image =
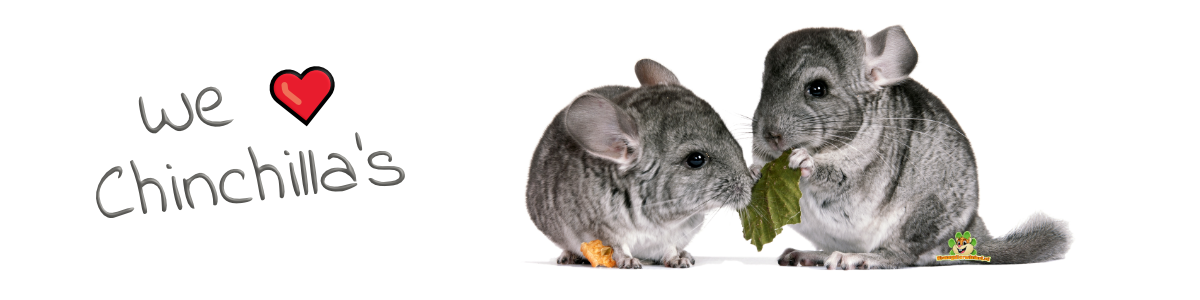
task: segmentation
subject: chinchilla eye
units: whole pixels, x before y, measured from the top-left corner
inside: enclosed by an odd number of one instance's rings
[[[698,168],[704,165],[707,159],[706,155],[698,152],[692,152],[686,156],[686,162],[689,167],[694,168]]]
[[[806,92],[810,95],[814,97],[821,98],[827,94],[827,85],[825,81],[819,79],[809,82],[806,86]]]

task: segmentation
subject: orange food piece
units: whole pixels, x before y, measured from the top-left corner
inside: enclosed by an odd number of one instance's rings
[[[613,248],[608,246],[604,246],[600,240],[595,240],[590,242],[582,243],[580,250],[586,259],[595,267],[603,265],[609,268],[615,268],[616,264],[612,257],[613,252]]]

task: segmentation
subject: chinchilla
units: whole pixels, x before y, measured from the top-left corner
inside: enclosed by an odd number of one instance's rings
[[[594,89],[580,96],[555,116],[539,142],[531,162],[526,195],[528,213],[538,229],[563,250],[557,262],[561,264],[579,264],[588,262],[580,253],[580,244],[598,239],[614,249],[613,257],[619,268],[641,269],[643,259],[670,267],[687,268],[696,262],[684,248],[702,226],[706,213],[721,207],[744,208],[749,202],[753,180],[743,158],[741,149],[717,113],[703,100],[681,85],[673,73],[653,60],[643,59],[635,64],[635,72],[642,87],[606,86]]]
[[[978,213],[978,186],[975,160],[969,141],[957,122],[941,101],[909,75],[917,63],[917,53],[903,29],[895,25],[867,38],[859,31],[830,28],[803,29],[784,36],[767,52],[761,97],[752,122],[754,172],[789,149],[795,149],[789,159],[789,166],[801,169],[801,223],[790,226],[813,243],[820,251],[786,250],[779,259],[779,265],[825,265],[828,269],[883,268],[952,264],[977,261],[935,259],[950,252],[948,241],[960,232],[970,232],[975,239],[978,256],[991,256],[990,264],[1012,264],[1038,262],[1062,258],[1072,242],[1066,223],[1038,213],[1004,237],[992,238]]]

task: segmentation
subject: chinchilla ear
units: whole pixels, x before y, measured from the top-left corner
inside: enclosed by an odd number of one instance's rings
[[[646,86],[664,84],[669,84],[680,85],[680,84],[676,76],[668,69],[655,61],[648,59],[642,59],[636,63],[635,68],[636,75],[641,85]]]
[[[865,74],[867,74],[867,79],[877,86],[881,87],[898,83],[906,79],[915,67],[918,57],[915,47],[911,43],[903,29],[899,25],[889,27],[865,39],[866,49],[864,57]]]
[[[599,95],[589,93],[580,96],[567,108],[564,118],[566,129],[572,138],[591,154],[617,163],[622,169],[628,166],[639,157],[641,148],[636,123],[630,115],[609,100]]]

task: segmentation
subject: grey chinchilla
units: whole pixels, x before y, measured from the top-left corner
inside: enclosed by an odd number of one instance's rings
[[[526,195],[528,212],[535,226],[564,251],[557,260],[559,264],[588,263],[580,252],[580,243],[598,240],[614,249],[613,257],[619,268],[642,268],[641,259],[671,267],[685,268],[695,264],[694,258],[684,249],[703,223],[705,213],[723,206],[742,208],[748,204],[753,180],[743,158],[741,149],[716,112],[704,101],[682,86],[672,72],[652,60],[644,59],[635,64],[635,72],[642,87],[606,86],[594,89],[580,96],[555,116],[539,143],[531,161]]]
[[[786,150],[795,149],[789,159],[789,166],[803,170],[800,182],[802,222],[791,227],[812,242],[820,251],[786,250],[779,259],[779,265],[825,265],[828,269],[887,268],[963,263],[967,260],[936,260],[936,256],[949,254],[948,240],[967,230],[976,238],[978,256],[990,256],[992,265],[1038,262],[1062,258],[1072,242],[1066,223],[1036,213],[1025,223],[1002,237],[992,238],[978,214],[978,186],[975,159],[967,137],[944,104],[919,83],[907,77],[917,63],[917,53],[903,29],[895,25],[867,38],[859,31],[830,28],[803,29],[784,36],[767,52],[761,97],[752,122],[754,165],[750,168],[755,172]]]

